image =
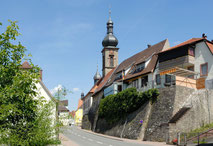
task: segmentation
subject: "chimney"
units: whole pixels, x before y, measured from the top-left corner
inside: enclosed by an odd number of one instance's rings
[[[148,44],[149,45],[147,45],[149,49],[152,45]]]
[[[40,75],[40,79],[42,82],[42,74],[43,70],[40,69],[39,73]]]
[[[207,39],[207,37],[205,33],[203,33],[202,36],[202,38]]]

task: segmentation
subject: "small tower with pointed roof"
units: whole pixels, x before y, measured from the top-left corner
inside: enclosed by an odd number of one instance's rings
[[[96,84],[98,80],[102,79],[101,78],[101,76],[99,72],[98,71],[98,66],[97,64],[97,69],[96,73],[93,78],[94,80],[94,84]]]
[[[111,19],[111,10],[109,10],[109,19],[107,23],[107,34],[102,42],[102,44],[104,48],[102,50],[102,73],[103,77],[114,68],[118,65],[118,52],[119,48],[115,47],[118,45],[118,41],[116,37],[113,34],[113,21]]]

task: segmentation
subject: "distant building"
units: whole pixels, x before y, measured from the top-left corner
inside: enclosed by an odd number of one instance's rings
[[[69,123],[69,113],[68,104],[68,100],[62,100],[62,102],[61,100],[59,104],[58,111],[59,121],[64,125],[68,125]]]
[[[77,126],[81,126],[82,125],[83,111],[83,107],[82,109],[83,103],[84,102],[80,99],[79,98],[78,104],[77,111],[76,109],[75,116],[75,123]]]

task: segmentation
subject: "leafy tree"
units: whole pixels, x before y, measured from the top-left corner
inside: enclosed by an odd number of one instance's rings
[[[62,87],[59,87],[54,95],[54,97],[56,100],[56,111],[57,115],[56,120],[56,125],[57,125],[56,129],[57,137],[58,135],[60,131],[61,130],[59,130],[61,126],[64,126],[62,125],[64,124],[60,123],[59,116],[59,109],[58,111],[60,104],[60,100],[65,98],[67,95],[67,94],[72,93],[72,92],[65,87],[64,86],[60,86]],[[62,117],[65,118],[69,118],[69,114],[67,117]],[[59,140],[59,137],[58,138]]]
[[[30,59],[28,59],[32,68],[27,70],[21,68],[21,63],[26,57],[25,53],[26,49],[21,43],[16,41],[16,37],[20,35],[18,31],[19,28],[16,24],[16,22],[9,21],[10,25],[6,27],[6,31],[0,34],[0,144],[21,145],[42,145],[53,142],[53,133],[51,125],[49,119],[50,111],[46,111],[51,108],[51,105],[41,98],[37,100],[38,95],[36,85],[39,81],[39,68],[33,65]]]

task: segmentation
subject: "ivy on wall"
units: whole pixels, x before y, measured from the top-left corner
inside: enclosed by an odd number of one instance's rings
[[[151,89],[144,92],[139,92],[135,89],[137,88],[128,88],[116,94],[107,96],[101,100],[99,108],[99,117],[102,118],[106,119],[107,122],[111,124],[114,122],[116,122],[122,118],[124,118],[127,114],[132,112],[136,110],[140,107],[145,103],[150,100],[152,103],[156,100],[159,95],[159,93],[157,89]]]

